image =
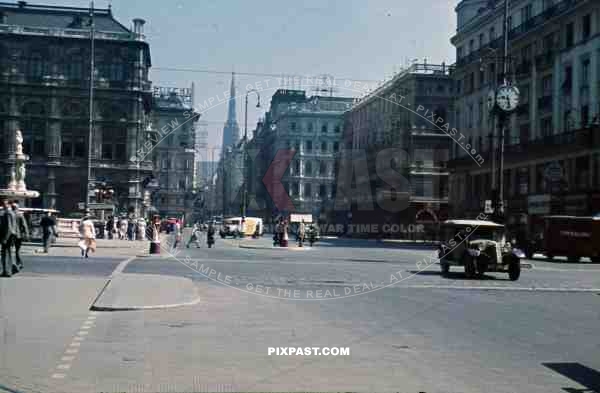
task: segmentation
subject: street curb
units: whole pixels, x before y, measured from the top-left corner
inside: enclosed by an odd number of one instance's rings
[[[195,294],[195,299],[191,301],[187,302],[178,303],[170,304],[165,304],[146,306],[139,306],[117,307],[98,306],[92,305],[90,311],[114,312],[119,311],[139,311],[148,310],[167,309],[195,305],[200,303],[201,299],[198,292],[197,288],[195,286],[194,290]],[[108,282],[103,290],[108,286]]]

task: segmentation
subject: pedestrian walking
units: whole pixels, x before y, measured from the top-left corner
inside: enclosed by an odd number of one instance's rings
[[[40,225],[42,229],[42,233],[43,247],[44,253],[48,253],[50,247],[52,242],[52,237],[57,237],[58,235],[56,228],[56,223],[53,217],[51,212],[47,212],[47,215],[43,217],[40,221]]]
[[[280,236],[281,236],[280,246],[283,247],[288,247],[289,238],[288,233],[288,224],[286,220],[283,220],[281,227],[281,232]]]
[[[87,258],[89,251],[95,252],[96,248],[96,234],[94,224],[91,216],[85,216],[82,220],[80,227],[80,235],[81,239],[79,243],[79,247],[81,248],[81,256]]]
[[[214,222],[211,222],[208,227],[207,232],[207,242],[208,248],[212,248],[215,242],[215,234],[216,230],[214,224]]]
[[[302,220],[298,228],[298,245],[299,247],[303,247],[303,243],[305,239],[305,237],[306,229],[304,220]]]
[[[108,239],[113,239],[114,220],[114,218],[113,216],[109,216],[109,218],[106,224],[106,228],[105,229],[107,233]]]
[[[181,242],[182,238],[181,229],[181,225],[179,221],[180,220],[176,220],[173,226],[172,243],[172,249],[176,249],[177,247]]]
[[[138,230],[139,234],[138,239],[141,240],[145,240],[147,239],[146,234],[146,228],[147,226],[146,221],[144,218],[140,218],[138,222]]]
[[[154,216],[153,220],[150,225],[148,231],[148,237],[150,240],[150,245],[149,254],[160,254],[160,234],[161,220],[159,216]]]
[[[3,200],[2,204],[3,208],[3,213],[0,220],[0,240],[2,244],[1,258],[2,268],[2,277],[11,277],[13,273],[18,273],[18,266],[14,264],[12,256],[12,248],[14,244],[17,232],[16,225],[16,216],[14,212],[10,207],[8,200]]]
[[[197,248],[200,248],[201,232],[201,226],[197,223],[195,223],[192,228],[192,232],[187,244],[186,243],[186,248],[189,248],[190,244],[195,241]]]
[[[128,226],[128,223],[126,218],[122,216],[119,222],[119,239],[121,240],[125,240],[126,238],[126,234]]]
[[[24,266],[23,262],[20,255],[20,250],[23,242],[29,240],[29,231],[25,216],[19,209],[18,201],[13,201],[12,208],[15,213],[16,217],[16,225],[17,233],[15,239],[15,255],[16,263],[19,269],[22,270]]]

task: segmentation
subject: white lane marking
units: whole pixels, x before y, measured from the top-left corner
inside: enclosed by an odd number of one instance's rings
[[[73,338],[73,341],[84,341],[85,339],[85,337],[83,337],[77,336]]]
[[[57,369],[64,370],[69,370],[71,368],[71,364],[61,364],[57,366]]]
[[[96,315],[90,315],[87,319],[88,321],[92,321],[96,319],[97,318]]]
[[[79,329],[87,330],[85,329],[89,329],[93,327],[92,325],[85,325],[85,324]]]
[[[73,348],[72,349],[68,349],[64,352],[66,353],[69,354],[76,354],[80,351],[79,350],[78,348]]]
[[[80,331],[76,334],[79,336],[82,336],[87,335],[90,333],[87,331]]]
[[[600,292],[600,288],[575,288],[569,287],[565,288],[555,287],[525,287],[481,286],[469,286],[447,285],[430,285],[424,284],[422,285],[412,285],[398,286],[398,288],[425,289],[447,289],[470,290],[490,290],[511,291],[534,292],[572,292],[591,293]]]
[[[137,256],[133,256],[120,262],[111,274],[109,278],[109,280],[115,277],[116,275],[121,274],[127,265],[127,264],[133,260],[138,258]]]
[[[55,373],[54,375],[53,373],[51,377],[55,379],[61,379],[65,378],[65,374],[59,373]]]
[[[61,359],[61,361],[65,362],[69,362],[73,360],[74,358],[75,360],[75,356],[63,356]]]
[[[71,347],[79,347],[81,346],[81,342],[75,342],[75,341],[71,343],[70,346]]]

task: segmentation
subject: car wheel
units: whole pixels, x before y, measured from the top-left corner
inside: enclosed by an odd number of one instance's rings
[[[591,257],[591,261],[594,263],[600,263],[600,256],[595,256],[597,257]]]
[[[517,257],[510,261],[509,268],[508,275],[509,273],[509,278],[511,281],[515,281],[519,279],[521,270],[520,263],[520,261]]]
[[[578,256],[569,256],[568,258],[568,262],[573,263],[578,263],[580,259],[580,257]]]
[[[464,255],[463,259],[465,272],[465,276],[468,278],[473,278],[475,275],[476,270],[475,267],[475,261],[474,261],[472,256],[467,253],[467,254]]]
[[[547,260],[552,261],[554,258],[555,257],[551,254],[546,254],[546,256]]]

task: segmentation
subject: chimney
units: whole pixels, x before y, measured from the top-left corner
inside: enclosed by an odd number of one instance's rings
[[[21,1],[23,0],[17,2],[17,3],[19,7],[20,8],[24,8],[27,4],[27,2],[25,1]]]
[[[140,18],[136,18],[134,19],[133,20],[134,28],[134,33],[139,34],[143,34],[143,27],[146,21]]]

